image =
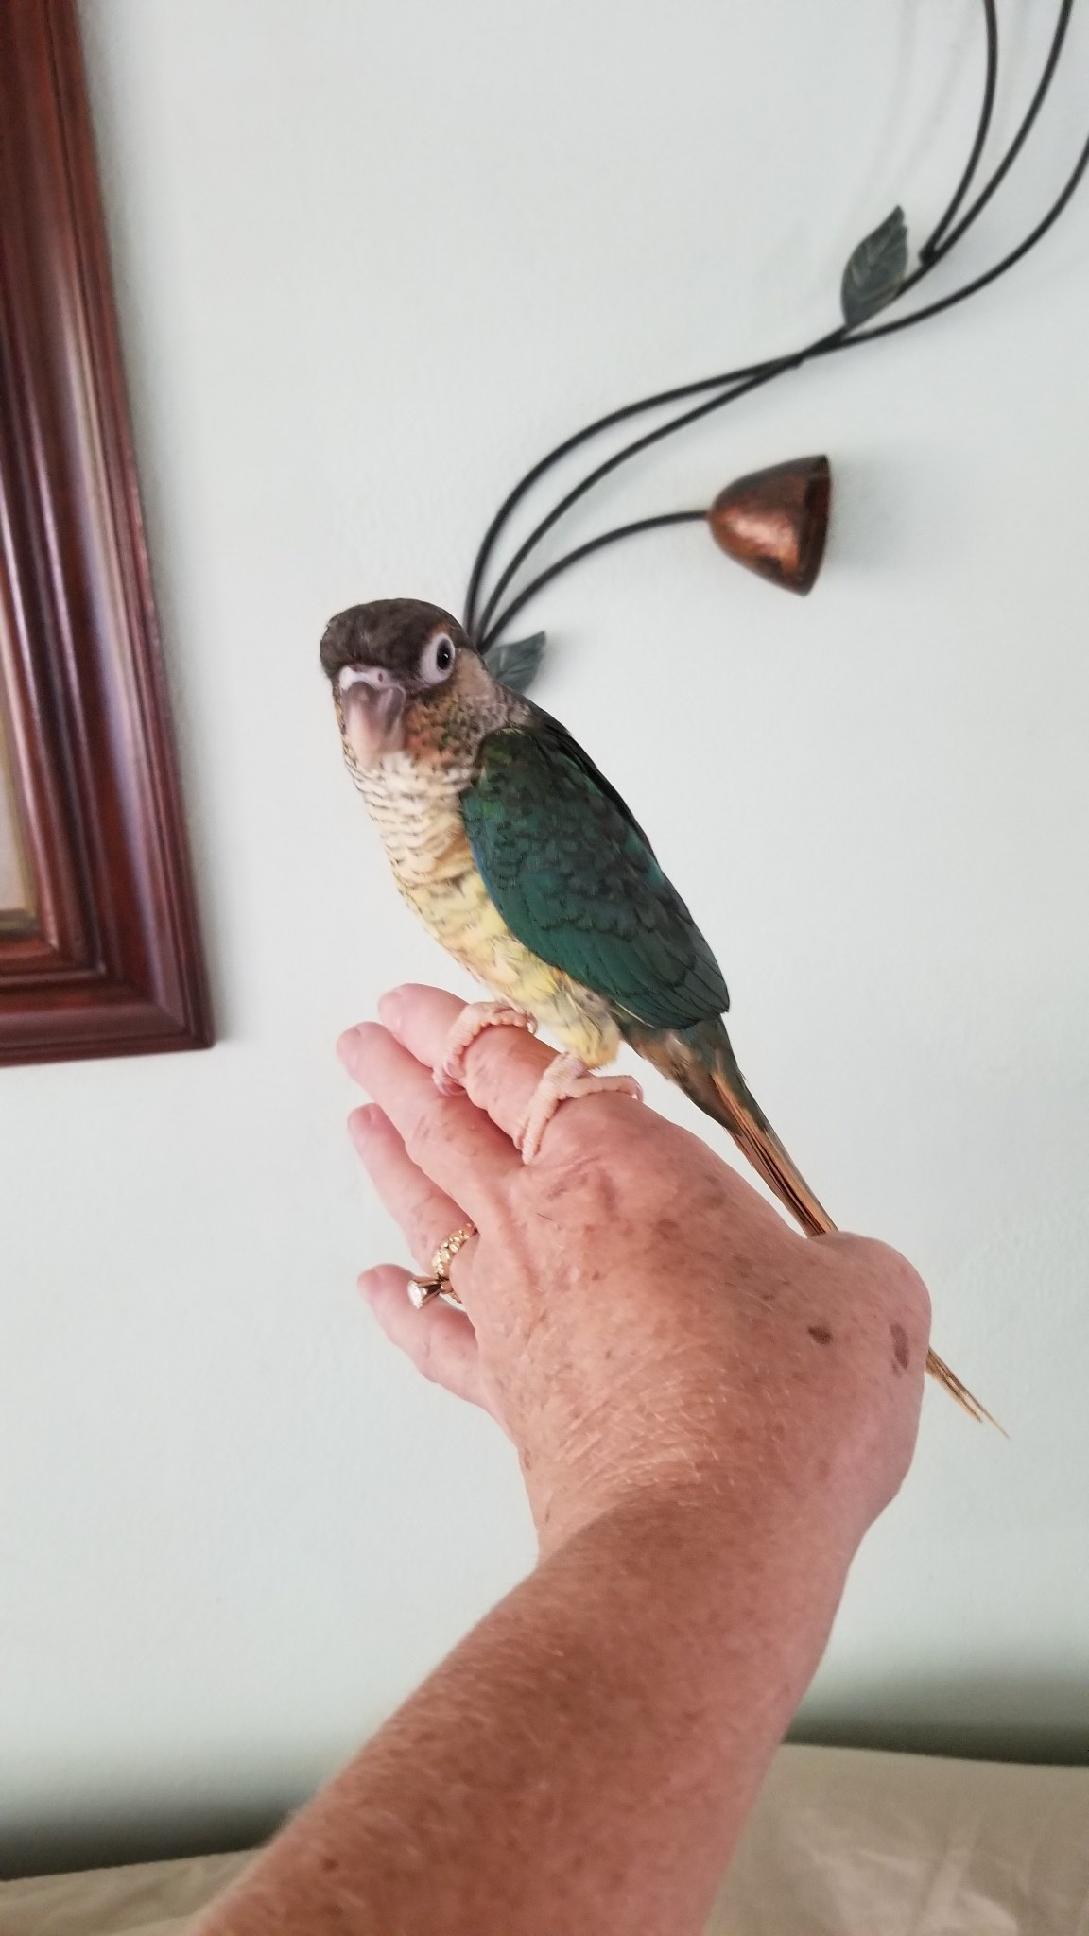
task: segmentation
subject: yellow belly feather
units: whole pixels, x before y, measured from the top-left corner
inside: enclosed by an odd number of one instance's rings
[[[490,898],[475,863],[461,817],[458,796],[470,776],[464,770],[444,770],[398,752],[357,776],[357,782],[379,831],[400,891],[448,953],[499,997],[526,1011],[589,1067],[600,1067],[614,1059],[620,1044],[619,1031],[603,999],[533,953],[511,931]]]

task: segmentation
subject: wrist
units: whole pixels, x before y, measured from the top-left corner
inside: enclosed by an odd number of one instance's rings
[[[861,1536],[851,1515],[814,1502],[786,1484],[747,1485],[716,1476],[670,1477],[636,1488],[568,1530],[564,1539],[542,1555],[542,1565],[592,1574],[595,1592],[650,1609],[659,1634],[673,1636],[680,1651],[737,1646],[746,1615],[755,1616],[761,1634],[783,1640],[798,1656],[804,1676],[797,1698],[815,1668]]]
[[[771,1561],[783,1553],[824,1553],[846,1572],[872,1518],[853,1445],[828,1445],[820,1434],[791,1434],[789,1447],[772,1433],[748,1436],[738,1430],[724,1446],[719,1431],[703,1446],[692,1442],[620,1473],[600,1468],[575,1481],[570,1472],[549,1486],[539,1473],[529,1491],[543,1560],[549,1558],[596,1526],[599,1535],[676,1555],[679,1549],[713,1577],[715,1563],[729,1566],[737,1546],[757,1545]]]

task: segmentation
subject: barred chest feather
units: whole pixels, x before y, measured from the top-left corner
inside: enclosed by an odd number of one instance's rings
[[[515,937],[492,902],[475,862],[461,816],[460,793],[471,781],[472,769],[462,765],[443,766],[397,751],[364,771],[353,766],[353,777],[381,837],[399,889],[433,935],[456,960],[497,995],[525,1009],[592,1068],[613,1060],[620,1043],[616,1025],[603,999],[544,962]]]
[[[389,754],[375,765],[356,773],[356,782],[381,837],[399,886],[411,901],[475,868],[460,812],[459,795],[471,778],[471,769],[463,766],[445,767],[430,761],[420,761],[405,751]]]

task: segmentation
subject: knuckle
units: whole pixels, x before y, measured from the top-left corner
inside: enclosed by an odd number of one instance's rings
[[[894,1247],[879,1239],[863,1239],[863,1257],[872,1273],[882,1275],[890,1285],[900,1289],[919,1290],[923,1288],[921,1277],[907,1258]]]
[[[445,1233],[438,1228],[443,1219],[433,1191],[421,1185],[406,1202],[404,1216],[408,1234],[418,1252],[430,1255]]]
[[[548,1166],[536,1174],[532,1166],[525,1174],[525,1186],[537,1200],[548,1205],[553,1214],[584,1224],[601,1224],[619,1215],[628,1171],[622,1161],[587,1142],[578,1131],[570,1141],[560,1134],[560,1117],[554,1125],[553,1151]]]
[[[461,1097],[445,1098],[436,1093],[420,1109],[405,1138],[406,1149],[413,1160],[425,1165],[428,1154],[455,1139],[464,1121],[464,1103]]]
[[[928,1324],[930,1311],[929,1293],[919,1272],[901,1252],[883,1240],[837,1233],[835,1238],[820,1240],[842,1260],[849,1260],[854,1269],[913,1321],[924,1327]]]

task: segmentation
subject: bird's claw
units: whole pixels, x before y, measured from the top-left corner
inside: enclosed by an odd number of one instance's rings
[[[594,1074],[577,1056],[566,1054],[556,1058],[546,1069],[535,1090],[515,1138],[525,1163],[531,1163],[538,1155],[545,1130],[563,1101],[605,1093],[624,1094],[639,1102],[643,1100],[643,1090],[635,1078],[625,1075],[601,1076]]]

